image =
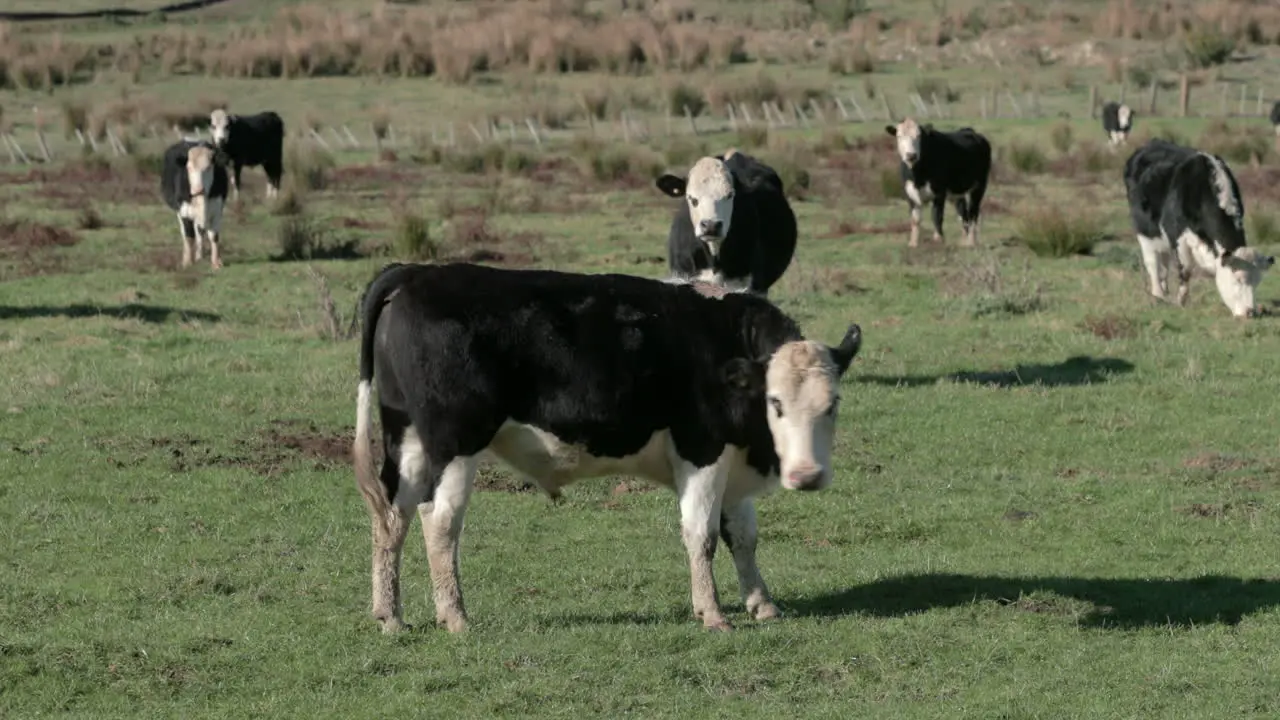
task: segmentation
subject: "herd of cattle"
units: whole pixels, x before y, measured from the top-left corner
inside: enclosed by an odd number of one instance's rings
[[[694,614],[710,629],[726,629],[711,565],[720,538],[732,555],[746,609],[757,620],[780,615],[755,562],[757,531],[753,499],[776,487],[814,491],[830,484],[840,380],[861,348],[862,332],[855,323],[835,346],[806,339],[797,324],[767,299],[767,292],[791,263],[799,230],[778,173],[753,157],[732,151],[699,159],[684,177],[666,173],[655,181],[659,191],[681,201],[668,231],[669,278],[500,269],[464,263],[433,265],[393,263],[379,271],[360,300],[361,333],[354,461],[357,482],[372,519],[372,612],[387,632],[404,628],[400,590],[401,553],[415,509],[423,524],[438,623],[455,632],[467,625],[458,570],[460,535],[479,460],[498,457],[552,497],[577,479],[618,474],[640,476],[676,491],[689,560]],[[1178,304],[1187,299],[1187,283],[1196,268],[1214,276],[1222,300],[1237,318],[1255,316],[1254,290],[1274,259],[1246,245],[1243,206],[1234,176],[1222,157],[1153,139],[1129,156],[1123,174],[1132,220],[1155,297],[1167,296],[1167,274],[1178,274]],[[281,183],[284,124],[275,112],[238,117],[219,110],[211,115],[212,141],[180,140],[165,155],[162,194],[181,222],[185,265],[200,259],[205,238],[216,269],[221,211],[229,189],[237,194],[242,166],[263,166],[273,196]],[[952,196],[967,245],[976,245],[981,206],[993,165],[991,143],[971,127],[946,133],[908,119],[885,128],[895,138],[911,220],[910,245],[917,245],[923,205],[931,202],[934,239],[941,242],[946,199]],[[1127,107],[1111,102],[1103,109],[1103,126],[1113,146],[1126,141],[1134,116]],[[383,463],[378,471],[371,438],[375,388],[381,427]]]

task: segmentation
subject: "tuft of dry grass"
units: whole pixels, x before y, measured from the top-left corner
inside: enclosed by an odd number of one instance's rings
[[[1019,214],[1017,240],[1039,257],[1059,258],[1091,254],[1095,245],[1103,239],[1104,233],[1098,221],[1090,214],[1064,211],[1059,205],[1052,204]]]
[[[1197,145],[1199,149],[1219,155],[1230,162],[1241,163],[1261,163],[1268,158],[1274,147],[1274,134],[1270,128],[1230,123],[1222,119],[1216,119],[1208,124],[1200,135]]]

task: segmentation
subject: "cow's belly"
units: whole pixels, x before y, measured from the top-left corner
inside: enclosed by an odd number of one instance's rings
[[[600,477],[610,475],[635,475],[668,487],[675,487],[672,472],[670,434],[665,430],[656,431],[636,453],[620,457],[603,457],[593,455],[580,446],[564,442],[551,433],[536,427],[509,420],[499,429],[487,451],[530,478],[542,488],[550,492],[581,479]]]

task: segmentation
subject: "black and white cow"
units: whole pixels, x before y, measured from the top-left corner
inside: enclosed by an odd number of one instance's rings
[[[1277,143],[1280,143],[1280,100],[1277,100],[1272,107],[1269,115],[1269,119],[1273,126],[1273,129],[1277,138]]]
[[[1125,104],[1114,102],[1107,102],[1102,109],[1102,117],[1103,127],[1108,136],[1109,145],[1113,147],[1126,142],[1131,131],[1134,117],[1133,111]]]
[[[467,622],[459,583],[458,544],[479,458],[497,456],[552,496],[577,479],[618,474],[639,476],[672,489],[678,494],[683,538],[690,560],[693,610],[708,629],[729,629],[720,608],[711,566],[719,534],[732,553],[747,610],[758,620],[780,615],[755,564],[756,526],[753,498],[777,487],[814,491],[830,484],[840,380],[861,346],[861,330],[854,324],[835,348],[804,339],[796,324],[767,300],[747,291],[707,297],[692,285],[616,274],[589,275],[540,270],[511,270],[461,263],[441,265],[390,264],[365,288],[354,459],[357,483],[371,515],[373,528],[372,612],[387,633],[404,628],[398,580],[402,547],[415,507],[423,523],[438,623],[458,632]],[[385,456],[379,477],[372,454],[371,431],[375,370]]]
[[[193,260],[202,260],[204,240],[210,241],[210,267],[217,269],[222,267],[219,248],[221,218],[228,191],[228,174],[222,157],[211,144],[196,140],[181,140],[166,148],[161,175],[161,191],[164,201],[178,216],[183,243],[182,267],[191,266]]]
[[[1130,213],[1140,246],[1153,297],[1166,299],[1166,270],[1180,280],[1176,303],[1184,306],[1189,292],[1188,284],[1195,267],[1214,276],[1221,298],[1234,316],[1241,318],[1256,315],[1255,290],[1264,272],[1274,264],[1274,257],[1264,255],[1246,244],[1243,204],[1235,177],[1221,157],[1155,138],[1139,148],[1125,161],[1124,176]]]
[[[914,119],[906,118],[897,125],[886,125],[886,133],[896,137],[901,176],[911,212],[910,248],[918,245],[922,206],[932,200],[933,242],[943,242],[942,226],[947,195],[952,193],[964,235],[961,245],[973,246],[977,244],[981,205],[988,184],[992,162],[992,152],[989,140],[968,126],[951,132],[936,131],[931,124],[919,125]]]
[[[242,167],[262,166],[268,179],[267,198],[278,196],[283,170],[283,143],[285,130],[283,120],[277,113],[270,111],[244,116],[231,115],[222,109],[216,109],[210,115],[210,130],[215,146],[227,154],[233,169],[232,184],[234,196],[238,199]]]
[[[698,277],[732,287],[742,287],[763,295],[782,276],[792,259],[797,241],[797,219],[784,193],[783,183],[775,170],[753,157],[731,150],[720,157],[701,157],[690,170],[686,178],[667,173],[656,180],[657,187],[668,196],[685,199],[674,214],[668,237],[668,263],[673,276],[688,278]]]

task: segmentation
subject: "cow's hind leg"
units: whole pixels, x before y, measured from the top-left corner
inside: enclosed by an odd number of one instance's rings
[[[404,413],[384,407],[382,412],[384,460],[380,475],[382,490],[391,502],[385,519],[379,517],[381,509],[366,499],[373,519],[372,575],[372,616],[379,621],[384,632],[391,633],[408,628],[403,621],[400,578],[403,546],[412,517],[405,507],[404,495],[412,493],[414,486],[406,477],[406,473],[419,478],[426,473],[420,448],[412,445],[416,438],[407,436],[412,430]]]
[[[781,613],[773,602],[756,563],[757,531],[756,515],[753,502],[747,499],[734,506],[726,506],[721,513],[720,535],[732,554],[738,577],[740,592],[747,610],[757,621],[780,617]]]
[[[978,243],[978,234],[981,215],[981,205],[985,194],[986,184],[983,182],[963,196],[962,201],[957,201],[957,208],[960,214],[964,237],[962,244],[971,247],[976,247]]]
[[[232,173],[229,179],[233,194],[233,200],[238,201],[240,194],[240,187],[242,166],[240,162],[233,161]]]
[[[941,244],[944,240],[943,227],[946,199],[946,192],[938,192],[933,199],[932,207],[933,235],[933,242]]]
[[[695,616],[702,620],[705,627],[714,630],[732,630],[731,626],[724,618],[720,608],[713,570],[713,561],[718,541],[720,515],[724,489],[727,479],[725,464],[722,459],[709,466],[697,468],[682,460],[676,483],[681,515],[682,535],[690,559],[692,604]]]
[[[211,267],[216,270],[222,268],[223,264],[220,257],[220,252],[219,241],[220,237],[221,201],[214,201],[220,205],[214,209],[209,220],[210,225],[206,226],[205,230],[210,246],[210,259]]]
[[[267,197],[270,199],[278,197],[283,173],[282,163],[275,161],[270,161],[264,164],[264,170],[267,176],[268,181],[267,186]]]
[[[1165,268],[1169,251],[1167,243],[1161,238],[1138,235],[1144,265],[1148,274],[1150,285],[1150,294],[1159,299],[1166,299],[1166,291]]]
[[[459,548],[465,513],[472,490],[477,461],[474,456],[460,456],[452,459],[443,468],[431,502],[421,504],[418,509],[422,521],[424,538],[427,550],[436,609],[437,624],[445,627],[451,632],[460,632],[466,628],[467,618],[460,585],[459,566]]]

